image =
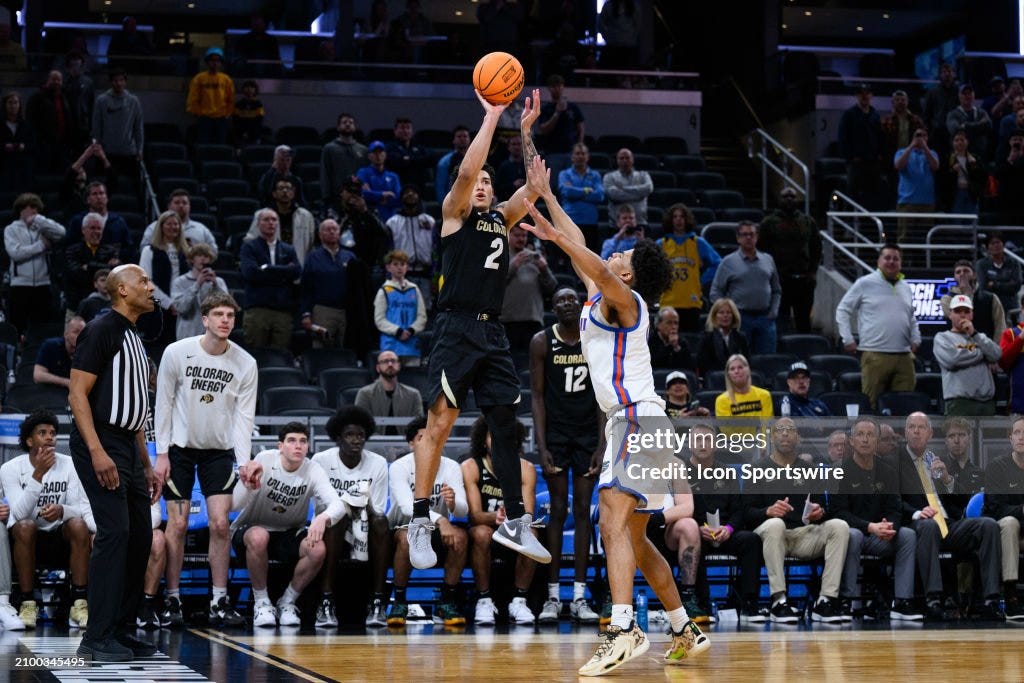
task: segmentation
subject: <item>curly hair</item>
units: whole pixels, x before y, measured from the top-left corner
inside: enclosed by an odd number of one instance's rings
[[[470,434],[470,452],[471,457],[482,459],[488,455],[488,450],[486,444],[486,439],[489,432],[485,417],[481,416],[472,424]],[[515,451],[520,454],[528,435],[527,429],[523,423],[516,419],[516,423]]]
[[[407,442],[413,442],[416,436],[419,431],[426,428],[427,423],[427,419],[424,415],[411,420],[407,425],[405,431],[405,438]]]
[[[39,408],[35,410],[28,415],[21,424],[19,428],[19,446],[27,452],[29,448],[26,440],[31,437],[38,426],[44,424],[52,425],[55,431],[59,431],[59,423],[56,414],[51,411]]]
[[[328,436],[332,441],[336,442],[340,439],[345,427],[349,425],[355,425],[363,428],[367,439],[375,433],[376,425],[373,417],[366,409],[353,405],[349,405],[341,408],[329,419],[326,425],[326,431]]]
[[[650,305],[655,304],[669,287],[673,276],[673,268],[663,251],[656,243],[648,239],[639,239],[634,247],[631,262],[634,276],[632,288]]]

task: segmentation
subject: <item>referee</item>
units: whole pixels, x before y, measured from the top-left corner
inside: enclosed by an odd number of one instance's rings
[[[162,487],[149,460],[143,428],[149,411],[149,369],[146,354],[134,324],[141,314],[154,310],[153,286],[145,272],[138,265],[122,265],[111,271],[106,284],[111,298],[111,311],[91,321],[80,334],[72,366],[69,399],[73,415],[70,448],[74,464],[94,514],[97,531],[90,559],[88,599],[91,616],[77,653],[97,661],[126,661],[155,654],[156,648],[132,636],[151,545],[150,505],[157,501]]]

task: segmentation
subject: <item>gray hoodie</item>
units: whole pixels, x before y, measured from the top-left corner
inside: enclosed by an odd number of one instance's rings
[[[65,227],[41,215],[36,215],[30,226],[19,219],[8,225],[4,230],[4,245],[10,257],[10,286],[15,287],[32,287],[47,286],[51,284],[51,280],[47,257],[53,246],[65,236]],[[48,246],[44,239],[50,241]]]
[[[982,401],[992,400],[995,390],[993,376],[987,364],[1000,360],[1001,350],[999,344],[988,338],[984,333],[976,332],[971,336],[950,330],[936,334],[933,346],[933,354],[941,369],[944,400],[964,398]]]
[[[144,140],[143,135],[143,115],[140,100],[126,90],[119,96],[108,90],[97,98],[93,112],[92,135],[103,147],[107,155],[136,156],[142,153]]]

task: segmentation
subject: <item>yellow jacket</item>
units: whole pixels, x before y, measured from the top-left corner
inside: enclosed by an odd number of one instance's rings
[[[226,118],[231,116],[234,111],[235,90],[232,79],[224,73],[209,74],[206,70],[194,76],[190,83],[187,100],[187,112],[197,116],[212,118]]]

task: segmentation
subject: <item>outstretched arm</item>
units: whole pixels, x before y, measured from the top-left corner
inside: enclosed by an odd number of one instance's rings
[[[499,118],[507,105],[492,105],[483,98],[477,90],[475,92],[485,112],[479,131],[469,146],[459,167],[458,174],[448,194],[444,199],[442,206],[442,237],[458,231],[461,226],[461,221],[469,214],[473,189],[480,171],[484,165]],[[445,179],[438,179],[439,184]]]
[[[524,165],[528,172],[538,155],[536,148],[532,139],[532,128],[540,113],[540,89],[534,89],[532,97],[527,97],[521,117],[521,135],[523,142]],[[529,184],[524,184],[504,203],[497,207],[504,214],[506,225],[510,226],[522,219],[526,215],[525,198],[535,202],[538,195],[536,191],[530,188]]]

